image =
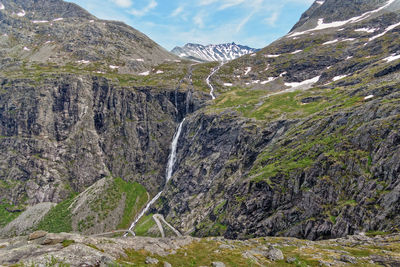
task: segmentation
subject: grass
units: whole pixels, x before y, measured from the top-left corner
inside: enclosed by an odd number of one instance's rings
[[[126,198],[124,212],[122,219],[118,227],[120,229],[127,229],[136,216],[142,209],[146,204],[149,201],[147,191],[143,186],[138,183],[129,183],[125,181],[120,178],[116,178],[115,183],[119,190],[125,194]]]
[[[381,236],[389,235],[390,234],[389,232],[379,231],[369,231],[365,234],[370,237]]]
[[[170,263],[173,266],[179,267],[200,266],[211,266],[211,262],[219,261],[223,262],[228,266],[257,266],[248,259],[242,258],[242,252],[240,249],[234,250],[220,250],[217,242],[208,241],[202,240],[203,241],[193,243],[183,248],[176,251],[176,254],[163,257],[144,251],[126,250],[127,257],[120,258],[120,262],[129,262],[133,264],[132,266],[144,266],[146,257],[150,256],[158,259],[161,263],[165,261]]]
[[[344,90],[339,88],[335,89],[323,89],[316,88],[305,91],[297,91],[268,96],[271,92],[267,90],[252,90],[235,87],[231,90],[220,95],[216,101],[216,104],[209,109],[219,111],[227,109],[227,108],[236,110],[243,116],[256,119],[256,120],[269,121],[281,118],[289,119],[306,117],[328,109],[333,107],[342,109],[351,107],[361,103],[362,98],[357,96],[349,97]],[[316,100],[305,104],[301,100],[308,97],[314,97]]]
[[[149,235],[148,231],[154,226],[156,225],[156,224],[152,217],[153,215],[154,214],[149,214],[149,215],[142,217],[137,224],[134,230],[137,236],[147,236]]]
[[[15,206],[9,204],[3,203],[4,204],[0,204],[0,228],[5,226],[12,221],[18,217],[21,213],[22,212],[11,212],[7,211],[7,207],[8,209],[13,208],[15,208]]]
[[[73,240],[64,240],[62,243],[62,245],[64,248],[69,246],[75,243],[75,241]]]
[[[68,232],[72,232],[72,222],[71,213],[69,207],[75,198],[73,194],[71,197],[61,202],[51,209],[39,223],[36,230],[42,230],[53,233]]]
[[[196,241],[177,250],[175,254],[171,254],[166,256],[160,256],[144,250],[126,250],[126,256],[121,257],[117,262],[134,266],[145,266],[146,257],[150,256],[159,260],[159,266],[163,266],[163,262],[167,262],[174,266],[211,266],[211,263],[217,261],[223,262],[227,267],[247,266],[321,266],[320,260],[332,263],[342,255],[347,254],[351,255],[357,258],[357,263],[349,266],[378,266],[368,262],[368,259],[362,258],[376,254],[383,253],[381,247],[374,248],[351,244],[345,245],[337,245],[336,241],[328,241],[316,242],[312,245],[307,244],[308,241],[275,237],[268,237],[266,238],[259,238],[250,242],[233,241],[229,243],[231,248],[221,248],[220,245],[227,243],[210,239],[203,239]],[[285,259],[273,262],[269,260],[264,256],[254,252],[252,254],[252,259],[245,257],[246,253],[258,248],[259,245],[267,247],[273,246],[279,249],[283,252]],[[398,251],[393,247],[385,247],[385,251]],[[286,260],[292,259],[290,263]],[[317,260],[314,255],[318,255]]]

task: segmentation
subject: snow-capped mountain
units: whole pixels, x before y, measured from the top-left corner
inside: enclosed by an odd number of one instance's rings
[[[175,47],[171,52],[179,56],[180,57],[203,62],[206,61],[227,61],[235,59],[247,54],[254,53],[260,50],[236,44],[234,43],[230,43],[215,45],[209,45],[205,46],[200,44],[195,44],[189,43],[182,47]]]

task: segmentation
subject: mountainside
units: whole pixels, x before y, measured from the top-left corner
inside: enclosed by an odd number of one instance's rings
[[[79,65],[93,72],[105,72],[111,70],[121,73],[129,73],[136,74],[151,70],[151,67],[167,60],[177,60],[178,58],[169,53],[143,34],[120,22],[107,21],[99,20],[75,4],[64,2],[60,0],[41,0],[35,1],[15,0],[3,2],[4,9],[0,10],[0,30],[2,34],[0,38],[1,69],[19,69],[24,63],[49,65],[53,64],[59,66]]]
[[[0,237],[26,234],[38,229],[54,232],[75,232],[93,234],[131,227],[136,234],[156,237],[190,235],[201,237],[222,235],[228,238],[243,239],[266,236],[283,236],[317,240],[343,237],[354,234],[383,235],[398,232],[400,227],[400,43],[400,1],[340,1],[334,0],[316,1],[289,33],[256,53],[244,56],[221,65],[216,62],[197,64],[168,53],[142,34],[122,23],[98,20],[75,5],[53,0],[32,1],[12,0],[0,7],[0,29],[7,33],[0,38],[1,67],[0,74],[0,226]],[[385,262],[398,263],[398,255],[385,254]],[[50,49],[44,40],[56,40]],[[143,216],[139,215],[147,203],[151,203]],[[56,11],[59,4],[66,13]],[[43,9],[34,13],[29,10],[34,8]],[[35,24],[38,19],[49,21]]]
[[[251,47],[239,45],[234,43],[230,43],[217,45],[208,45],[206,46],[198,44],[193,44],[189,43],[182,47],[175,47],[171,52],[177,55],[182,58],[188,59],[201,62],[222,61],[227,61],[235,59],[240,57],[244,55],[251,54],[259,51],[259,49],[249,48]]]
[[[397,41],[400,33],[399,1],[360,1],[367,6],[351,12],[345,21],[322,20],[317,11],[291,32],[253,56],[244,56],[222,66],[211,78],[216,99],[203,113],[197,112],[185,122],[178,152],[177,170],[155,211],[161,213],[181,231],[201,236],[224,234],[230,238],[245,238],[268,235],[289,236],[312,239],[335,238],[359,232],[378,231],[399,231],[400,192],[399,167],[400,148],[398,140],[400,109],[398,99],[399,93],[400,47]],[[312,6],[311,11],[318,5],[322,11],[333,3],[338,3],[336,12],[346,14],[348,7],[343,1],[319,1]]]

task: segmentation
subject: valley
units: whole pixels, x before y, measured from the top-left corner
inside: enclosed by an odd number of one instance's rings
[[[199,63],[170,53],[138,31],[123,23],[98,19],[76,5],[59,0],[1,0],[0,13],[0,219],[0,265],[61,264],[97,266],[112,264],[142,266],[151,258],[161,264],[165,261],[175,266],[197,266],[223,262],[228,266],[397,266],[400,261],[399,243],[400,185],[400,122],[400,57],[400,1],[364,0],[358,2],[333,0],[315,1],[289,33],[262,49],[250,52],[230,61]],[[31,240],[33,232],[41,237]]]

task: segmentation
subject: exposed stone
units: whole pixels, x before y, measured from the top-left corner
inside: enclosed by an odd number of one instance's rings
[[[264,256],[273,261],[282,260],[284,259],[284,256],[281,250],[276,248],[273,248],[273,247],[264,252]]]
[[[225,264],[222,262],[212,262],[212,266],[215,267],[225,267]]]
[[[47,232],[45,231],[36,231],[32,233],[28,236],[28,240],[33,240],[38,239],[47,235]]]
[[[151,257],[146,257],[146,259],[145,263],[148,264],[158,264],[159,262],[159,260]]]

